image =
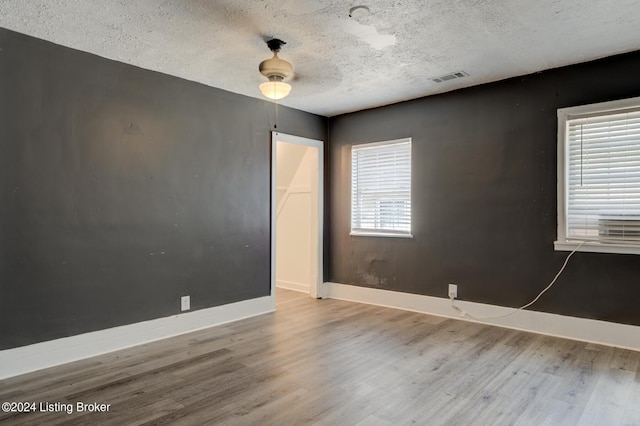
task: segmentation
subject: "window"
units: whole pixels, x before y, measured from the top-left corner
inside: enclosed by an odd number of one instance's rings
[[[352,146],[352,191],[351,214],[351,235],[367,235],[382,236],[411,237],[411,138]]]
[[[640,98],[561,109],[558,111],[558,240],[554,243],[557,250],[571,250],[583,244],[579,250],[614,253],[640,253]]]

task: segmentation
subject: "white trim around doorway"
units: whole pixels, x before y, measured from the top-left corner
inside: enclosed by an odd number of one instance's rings
[[[275,295],[276,281],[276,233],[277,211],[276,198],[277,184],[276,180],[277,162],[277,141],[307,146],[318,148],[318,222],[317,273],[316,285],[311,285],[309,291],[310,296],[316,298],[324,298],[326,292],[324,289],[325,285],[323,279],[323,245],[324,223],[324,142],[319,140],[310,139],[293,135],[272,131],[272,140],[271,159],[272,163],[271,180],[271,289],[271,296]]]

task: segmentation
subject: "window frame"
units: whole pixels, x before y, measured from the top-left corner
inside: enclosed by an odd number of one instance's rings
[[[557,239],[554,243],[554,250],[559,251],[572,251],[623,254],[640,254],[640,243],[633,244],[608,243],[593,241],[587,241],[576,239],[567,238],[567,220],[568,192],[567,183],[569,179],[569,170],[567,150],[569,141],[567,137],[568,127],[566,123],[570,120],[590,116],[605,115],[628,109],[640,109],[640,97],[624,99],[557,109],[558,126],[557,143]]]
[[[350,236],[359,236],[401,238],[413,238],[413,215],[412,200],[413,196],[412,183],[412,137],[406,137],[397,139],[351,145],[350,172],[350,188]],[[409,231],[390,230],[382,229],[354,229],[353,225],[354,221],[354,201],[353,199],[354,183],[352,178],[354,162],[353,153],[354,149],[362,149],[368,147],[373,148],[377,146],[382,147],[397,144],[406,144],[407,142],[409,146],[409,182],[410,186],[409,193],[409,202],[410,206],[409,221]],[[380,201],[394,201],[392,200],[377,200]]]

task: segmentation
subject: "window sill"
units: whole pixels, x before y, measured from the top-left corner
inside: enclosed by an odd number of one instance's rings
[[[403,238],[413,238],[413,234],[401,234],[385,233],[367,232],[363,232],[353,231],[348,235],[353,236],[359,236],[380,237]]]
[[[557,251],[571,251],[575,250],[581,252],[609,253],[618,254],[640,254],[640,246],[636,246],[617,244],[606,244],[594,242],[585,242],[580,247],[581,241],[554,241],[554,249]]]

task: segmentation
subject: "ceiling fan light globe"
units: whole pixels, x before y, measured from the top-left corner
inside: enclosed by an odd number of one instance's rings
[[[259,88],[264,96],[270,99],[276,100],[281,99],[287,96],[291,90],[291,86],[288,84],[281,81],[268,81],[260,84]]]

